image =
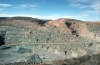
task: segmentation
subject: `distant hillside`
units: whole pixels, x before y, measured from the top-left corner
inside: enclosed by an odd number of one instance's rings
[[[10,17],[0,17],[0,19],[8,19]]]

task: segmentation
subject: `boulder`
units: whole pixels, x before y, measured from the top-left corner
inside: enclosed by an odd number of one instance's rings
[[[29,60],[26,61],[29,63],[31,63],[38,64],[43,62],[41,58],[40,59],[39,55],[35,54],[31,56]]]
[[[31,53],[33,51],[31,49],[21,48],[18,49],[20,50],[16,51],[20,54],[27,53]]]

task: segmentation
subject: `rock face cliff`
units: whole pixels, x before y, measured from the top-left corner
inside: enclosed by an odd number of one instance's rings
[[[44,20],[35,18],[27,17],[14,17],[10,18],[0,18],[0,52],[3,52],[1,53],[0,54],[0,64],[10,63],[19,62],[27,62],[31,60],[34,63],[38,62],[39,63],[45,62],[48,63],[53,63],[51,62],[60,59],[67,59],[75,57],[77,58],[81,56],[88,55],[96,54],[100,54],[100,50],[99,52],[100,46],[100,22],[94,22],[96,23],[90,22],[85,22],[80,20],[72,19],[62,18],[55,20]],[[38,59],[39,61],[34,60],[34,54]],[[5,60],[9,58],[10,57],[9,61],[7,60]],[[15,56],[16,54],[16,58]],[[12,60],[13,58],[13,62]],[[10,54],[11,53],[13,54]],[[19,60],[16,60],[17,59]]]
[[[69,32],[73,35],[79,36],[93,40],[100,42],[100,36],[99,31],[100,33],[99,27],[100,29],[100,23],[99,22],[95,23],[91,22],[83,22],[79,20],[71,19],[62,19],[64,18],[53,21],[48,22],[48,23],[56,26],[61,28],[65,28],[65,30]],[[92,28],[92,26],[93,26],[93,27]],[[67,28],[66,29],[66,27],[67,27]],[[98,30],[98,31],[97,32],[97,30]]]

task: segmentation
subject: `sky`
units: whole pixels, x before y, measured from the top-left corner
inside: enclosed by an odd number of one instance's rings
[[[55,20],[61,18],[69,18],[76,19],[84,21],[100,21],[100,0],[0,0],[0,17],[9,17],[20,16],[24,16],[36,18],[43,19],[50,19]]]

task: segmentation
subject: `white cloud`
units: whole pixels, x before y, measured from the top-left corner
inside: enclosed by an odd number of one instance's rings
[[[91,3],[95,2],[100,1],[100,0],[62,0],[64,1],[72,3]]]
[[[12,7],[15,8],[20,8],[18,7]]]
[[[100,10],[100,1],[94,1],[96,2],[91,2],[87,5],[85,5],[81,3],[81,4],[77,2],[78,3],[70,3],[70,6],[81,8],[92,8],[96,10]],[[80,1],[81,1],[82,0],[80,0]]]
[[[90,7],[97,11],[100,11],[100,1],[96,1],[98,2],[94,2]]]
[[[96,11],[92,11],[89,10],[85,11],[82,13],[89,14],[98,14],[100,12]]]
[[[90,0],[76,0],[79,2],[88,2]]]
[[[67,1],[71,3],[68,5],[80,8],[92,8],[96,10],[100,10],[99,7],[100,9],[100,0],[65,0],[63,1]],[[86,4],[86,5],[85,6],[85,4]]]
[[[93,10],[87,10],[82,13],[87,14],[100,14],[100,1],[96,1],[98,2],[94,2],[88,7],[92,9]]]
[[[71,0],[69,5],[76,8],[86,8],[82,11],[82,15],[84,15],[84,16],[88,16],[93,14],[100,14],[100,0]],[[85,4],[87,4],[86,6]],[[73,2],[72,1],[73,1]],[[74,2],[75,1],[75,2]],[[87,8],[87,9],[86,9]]]
[[[37,4],[22,4],[16,7],[12,7],[15,8],[30,8],[28,7],[33,8],[34,8],[38,6]]]
[[[83,6],[80,4],[73,4],[73,3],[69,5],[74,6],[78,7],[76,6]]]
[[[20,7],[27,7],[27,5],[23,4],[21,4]]]
[[[69,5],[74,7],[81,8],[88,8],[90,6],[79,4],[80,3],[75,4],[77,3],[72,3]]]
[[[11,4],[0,4],[0,7],[6,7],[13,6]]]
[[[91,16],[89,14],[85,13],[80,15],[86,17],[87,16]]]
[[[84,2],[82,3],[87,2],[88,2],[88,0],[72,0],[70,1],[75,3],[80,2]]]

